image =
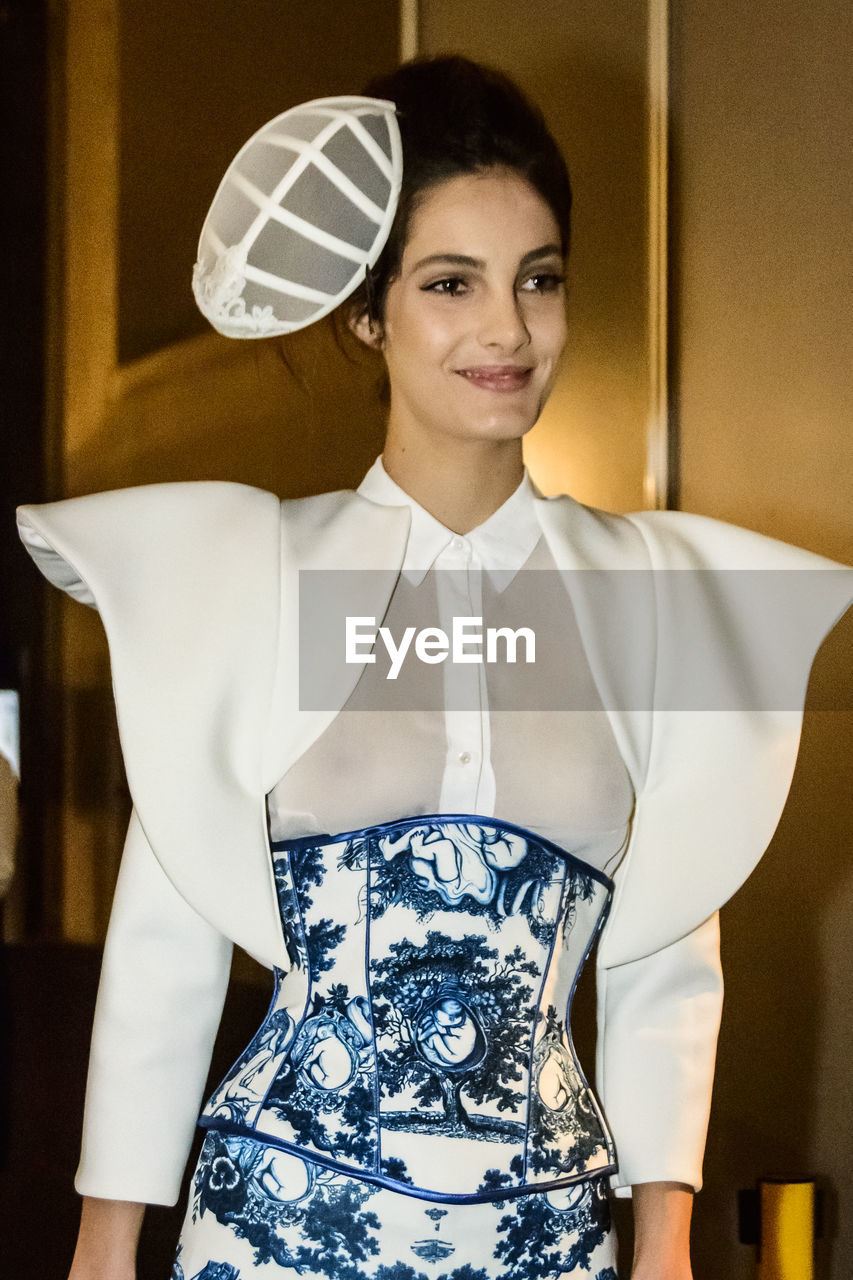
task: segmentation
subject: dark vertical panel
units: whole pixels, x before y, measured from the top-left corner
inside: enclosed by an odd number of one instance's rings
[[[52,876],[41,854],[46,847],[45,818],[48,806],[42,784],[44,765],[49,753],[43,651],[44,622],[42,585],[16,538],[13,507],[24,501],[37,501],[45,495],[45,284],[47,111],[47,17],[45,0],[12,0],[0,6],[0,98],[3,124],[0,130],[0,284],[3,300],[0,310],[0,367],[2,430],[0,434],[0,685],[19,687],[22,701],[22,860],[16,892],[23,927],[32,934],[50,927]]]

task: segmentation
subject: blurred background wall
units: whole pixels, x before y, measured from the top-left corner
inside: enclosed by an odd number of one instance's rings
[[[288,497],[356,483],[382,444],[378,367],[336,343],[331,326],[320,326],[286,343],[232,343],[206,331],[190,300],[189,279],[200,222],[228,160],[253,129],[297,100],[353,90],[398,59],[400,19],[396,0],[146,0],[59,0],[45,7],[44,102],[49,138],[46,328],[41,467],[20,467],[3,501],[70,495],[150,481],[223,478],[257,484]],[[679,504],[850,561],[853,557],[847,224],[853,123],[846,65],[850,18],[838,0],[817,0],[805,10],[790,0],[672,0],[669,245],[670,403]],[[734,1194],[766,1172],[816,1173],[828,1187],[830,1236],[821,1246],[821,1275],[841,1280],[853,1265],[853,1150],[847,1049],[853,1003],[850,775],[853,717],[850,682],[853,620],[847,619],[828,640],[817,662],[793,794],[770,851],[746,888],[723,913],[728,988],[704,1190],[696,1211],[696,1280],[743,1280],[754,1273],[754,1250],[738,1244]],[[501,65],[539,100],[570,161],[576,198],[570,297],[572,336],[561,379],[526,452],[540,486],[620,511],[642,506],[650,399],[650,240],[648,28],[651,0],[419,0],[417,37],[423,53],[459,51]],[[25,854],[29,892],[46,896],[39,933],[92,947],[102,940],[128,804],[115,735],[106,655],[96,615],[50,597],[30,645],[43,667],[50,708],[32,703],[32,739],[65,765],[46,769],[30,802],[51,814],[49,834],[33,818]]]
[[[681,500],[684,508],[740,523],[847,562],[853,558],[853,387],[851,364],[849,199],[853,184],[853,102],[849,74],[851,10],[836,0],[818,0],[805,11],[793,0],[713,1],[681,0],[673,6],[673,214],[672,367],[680,437]],[[772,846],[750,881],[722,914],[727,994],[707,1163],[708,1190],[698,1202],[696,1247],[709,1277],[747,1277],[749,1250],[733,1249],[736,1186],[749,1186],[760,1171],[806,1171],[827,1179],[827,1239],[821,1243],[816,1274],[838,1280],[853,1273],[853,1110],[850,1105],[850,1039],[853,1026],[853,847],[851,670],[853,666],[853,616],[848,616],[826,642],[814,669],[801,753],[791,795]]]

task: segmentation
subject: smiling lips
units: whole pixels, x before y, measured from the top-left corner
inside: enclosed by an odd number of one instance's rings
[[[507,393],[517,392],[527,387],[533,372],[531,367],[508,365],[496,365],[492,366],[482,366],[456,370],[458,374],[478,387],[492,391]]]

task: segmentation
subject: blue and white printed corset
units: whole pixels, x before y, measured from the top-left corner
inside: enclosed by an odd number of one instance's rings
[[[560,1186],[615,1169],[614,1150],[600,1109],[578,1065],[567,1023],[577,977],[606,915],[612,884],[602,873],[546,840],[507,822],[468,815],[434,815],[396,821],[344,834],[273,842],[272,847],[282,921],[293,967],[276,973],[273,999],[265,1021],[202,1113],[202,1126],[253,1136],[327,1166],[408,1194],[455,1202],[487,1201]]]

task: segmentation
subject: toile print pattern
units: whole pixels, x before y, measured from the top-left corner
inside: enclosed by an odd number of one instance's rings
[[[567,1025],[575,980],[606,912],[610,882],[596,870],[533,834],[499,820],[443,815],[403,820],[344,835],[285,841],[272,845],[282,923],[293,968],[277,974],[271,1007],[258,1032],[206,1106],[201,1122],[224,1138],[257,1137],[287,1155],[302,1155],[342,1174],[361,1175],[379,1186],[451,1200],[485,1201],[588,1179],[615,1168],[613,1149],[598,1105],[577,1064]]]
[[[194,1177],[190,1204],[170,1280],[248,1280],[249,1276],[290,1274],[334,1280],[511,1280],[547,1280],[582,1274],[588,1280],[616,1280],[615,1247],[604,1180],[598,1178],[547,1192],[532,1192],[511,1201],[442,1205],[400,1194],[343,1174],[249,1137],[208,1132]]]

